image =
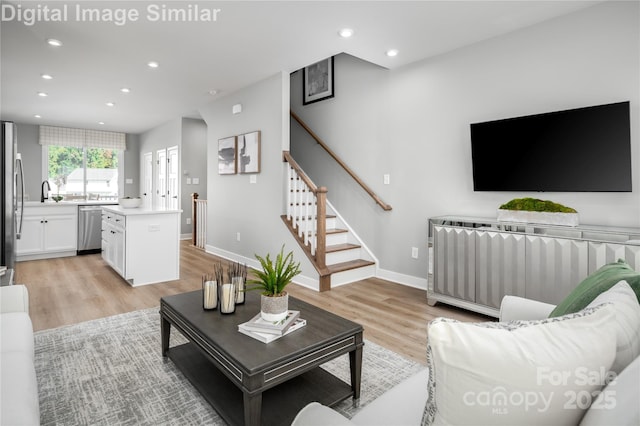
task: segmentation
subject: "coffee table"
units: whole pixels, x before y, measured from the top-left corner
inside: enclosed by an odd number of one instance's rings
[[[306,326],[267,344],[237,332],[238,324],[247,321],[260,311],[258,292],[247,292],[245,305],[237,305],[235,314],[223,315],[216,311],[205,311],[202,307],[202,290],[162,297],[160,303],[162,354],[169,357],[227,423],[234,425],[281,425],[290,424],[298,411],[312,400],[331,406],[352,397],[356,402],[360,395],[363,337],[363,329],[361,325],[289,296],[289,309],[301,311],[300,317],[307,320]],[[322,369],[319,365],[348,353],[350,368],[350,385]],[[170,330],[173,326],[188,339],[188,343],[169,348]]]

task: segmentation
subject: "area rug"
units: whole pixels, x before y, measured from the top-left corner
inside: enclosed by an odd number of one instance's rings
[[[173,364],[161,356],[159,308],[152,308],[35,333],[35,363],[38,382],[42,425],[227,425]],[[350,399],[335,408],[349,418],[389,388],[425,367],[369,341],[365,340],[360,405],[354,408]],[[348,356],[344,355],[327,363],[323,367],[346,382],[350,381]],[[187,342],[177,331],[171,334],[171,346]]]

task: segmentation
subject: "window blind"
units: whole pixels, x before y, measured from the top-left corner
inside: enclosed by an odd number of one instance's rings
[[[53,145],[76,147],[97,148],[109,149],[126,150],[126,137],[125,133],[60,127],[50,126],[40,126],[39,143],[44,146]]]

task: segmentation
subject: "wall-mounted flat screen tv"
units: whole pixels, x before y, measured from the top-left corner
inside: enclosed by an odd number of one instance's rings
[[[472,124],[470,126],[474,191],[595,192],[628,192],[632,191],[630,124],[630,102],[615,103]]]

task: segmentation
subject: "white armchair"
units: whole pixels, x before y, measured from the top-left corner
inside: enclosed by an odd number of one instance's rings
[[[29,314],[29,294],[26,286],[22,285],[13,285],[13,286],[0,287],[0,314],[5,313],[24,312]]]
[[[502,299],[500,310],[500,321],[527,320],[537,320],[547,318],[555,307],[555,305],[553,305],[537,301],[516,296],[511,296],[507,295]]]
[[[364,407],[349,420],[330,408],[315,402],[309,404],[302,409],[293,421],[292,426],[316,426],[333,425],[337,426],[356,425],[366,426],[385,425],[420,425],[428,397],[427,384],[429,377],[429,370],[425,369],[397,385],[375,400]],[[606,410],[588,410],[581,423],[582,426],[600,426],[613,424],[626,425],[640,425],[640,409],[638,404],[640,392],[640,357],[637,357],[610,385],[616,394],[616,406]],[[535,320],[547,318],[555,306],[549,304],[513,296],[506,296],[501,303],[500,321],[523,320]],[[601,406],[601,400],[597,399],[596,407]]]
[[[0,425],[40,425],[39,401],[36,374],[34,364],[34,340],[32,323],[28,314],[29,310],[29,295],[26,286],[22,285],[0,287]]]

